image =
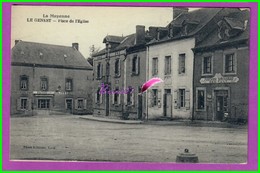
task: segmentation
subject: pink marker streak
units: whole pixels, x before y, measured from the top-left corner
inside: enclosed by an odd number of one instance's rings
[[[142,85],[141,92],[142,94],[144,92],[154,85],[158,83],[164,82],[163,81],[163,80],[159,78],[153,78],[149,80]]]

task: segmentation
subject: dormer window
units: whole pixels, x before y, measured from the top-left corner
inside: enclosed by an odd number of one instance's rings
[[[168,35],[170,38],[173,37],[173,27],[170,25],[168,33]]]

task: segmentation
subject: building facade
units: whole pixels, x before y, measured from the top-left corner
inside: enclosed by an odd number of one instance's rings
[[[150,119],[163,117],[168,118],[180,118],[191,119],[193,110],[193,73],[197,71],[194,70],[194,54],[192,50],[197,45],[209,36],[214,29],[217,28],[217,22],[224,16],[233,12],[239,11],[239,9],[217,8],[207,8],[196,10],[189,12],[187,8],[173,8],[173,21],[165,27],[157,27],[150,28],[153,32],[156,38],[147,44],[148,66],[148,78],[157,77],[161,78],[164,82],[154,86],[150,90],[147,99],[148,107],[147,114]]]
[[[94,115],[112,117],[112,118],[135,119],[142,119],[144,115],[144,111],[146,110],[146,105],[145,100],[146,94],[139,94],[142,85],[146,79],[146,48],[145,44],[152,39],[151,38],[146,31],[144,26],[136,25],[136,33],[124,37],[116,36],[106,36],[103,41],[107,47],[94,55],[93,63],[94,69],[94,101],[95,101],[94,108]],[[107,90],[112,91],[132,91],[116,94],[101,93],[99,89],[102,89],[102,84],[107,84]]]
[[[243,122],[247,121],[248,109],[249,61],[249,16],[249,11],[244,10],[235,13],[231,13],[218,22],[218,28],[215,29],[210,36],[194,48],[195,59],[194,60],[194,69],[197,73],[194,73],[194,93],[193,97],[194,101],[194,119],[212,120],[221,121],[241,121]]]
[[[12,48],[11,69],[11,115],[25,115],[62,114],[66,113],[75,114],[85,114],[92,113],[92,92],[91,94],[92,87],[91,83],[93,79],[92,67],[78,50],[78,44],[73,42],[72,47],[44,44],[40,43],[28,42],[17,40],[14,47]]]

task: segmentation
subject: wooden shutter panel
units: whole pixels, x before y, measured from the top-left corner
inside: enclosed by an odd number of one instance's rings
[[[97,92],[99,91],[96,91],[94,95],[96,96],[94,96],[95,102],[97,105],[97,101],[98,93]]]
[[[100,94],[100,104],[104,103],[103,102],[103,94]]]
[[[84,99],[84,109],[87,109],[87,99]]]
[[[118,63],[118,73],[119,71],[118,76],[122,75],[121,74],[121,62],[119,58]]]
[[[116,94],[111,94],[112,98],[112,103],[114,106],[114,95]]]
[[[75,108],[77,111],[78,107],[78,99],[76,99],[75,102]]]
[[[190,108],[190,91],[189,90],[185,90],[185,106],[188,111]]]
[[[152,107],[153,106],[153,102],[151,101],[153,101],[152,97],[153,99],[152,91],[147,91],[148,96],[149,100],[148,99],[149,103],[148,107]]]
[[[130,94],[132,95],[131,100],[132,104],[130,104],[134,106],[135,102],[135,97],[134,93]]]
[[[162,103],[161,102],[161,96],[162,92],[161,94],[161,89],[158,89],[158,96],[157,101],[159,109],[160,108]]]
[[[137,70],[136,74],[140,74],[140,57],[137,57],[137,64],[136,68]]]
[[[103,72],[103,64],[101,64],[100,71],[101,69],[100,74],[101,79],[104,75]]]
[[[177,109],[178,107],[178,90],[174,90],[174,108]]]
[[[31,99],[27,99],[27,110],[31,110]]]
[[[122,104],[121,103],[121,94],[118,94],[118,105]]]
[[[19,97],[17,100],[17,110],[21,110],[21,99]]]

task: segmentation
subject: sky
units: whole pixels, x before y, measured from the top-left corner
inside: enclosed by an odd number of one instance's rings
[[[11,47],[14,47],[14,40],[19,40],[43,43],[68,46],[75,42],[79,43],[79,51],[87,58],[90,53],[89,49],[93,44],[97,48],[103,49],[105,46],[102,42],[104,37],[107,35],[112,35],[125,36],[134,33],[136,25],[144,25],[147,31],[149,26],[166,26],[172,19],[172,7],[94,7],[50,6],[13,6],[12,10],[11,27]],[[66,15],[70,18],[58,18],[64,20],[68,20],[67,24],[60,21],[56,18],[51,17],[51,14],[56,15]],[[85,20],[85,23],[76,23],[76,19]],[[70,20],[75,22],[70,24]],[[44,23],[43,20],[47,20]]]

